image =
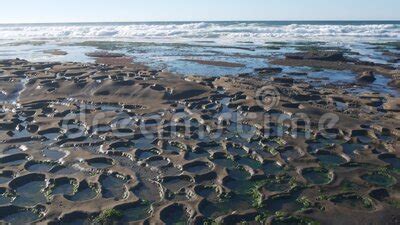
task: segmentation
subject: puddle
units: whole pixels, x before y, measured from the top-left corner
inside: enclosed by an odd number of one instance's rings
[[[253,208],[252,207],[251,199],[247,196],[241,195],[234,195],[229,198],[225,199],[221,199],[220,201],[215,202],[211,202],[207,200],[203,200],[199,205],[199,211],[204,215],[209,218],[215,219],[221,216],[228,214],[235,211],[238,212],[246,210]]]
[[[352,137],[356,138],[357,142],[363,144],[370,144],[372,142],[372,138],[369,135],[367,130],[353,130],[352,135]]]
[[[372,142],[372,138],[368,136],[357,136],[357,140],[359,143],[366,144],[370,144]]]
[[[354,155],[356,151],[362,151],[364,149],[364,145],[356,143],[346,143],[342,145],[344,153],[348,155],[354,156],[352,155]]]
[[[24,151],[20,148],[16,147],[10,147],[8,148],[7,148],[3,150],[2,151],[3,154],[6,155],[11,155],[21,153]]]
[[[169,165],[169,160],[165,159],[164,158],[159,156],[157,156],[149,158],[146,162],[148,166],[153,167],[163,167]]]
[[[0,173],[0,184],[2,184],[7,183],[13,179],[13,174],[14,176],[13,172],[9,171],[4,171]]]
[[[49,172],[54,166],[54,164],[41,162],[28,162],[25,166],[26,170],[30,171],[31,172]]]
[[[43,136],[49,141],[56,141],[57,139],[60,135],[60,133],[48,133],[41,135]]]
[[[253,169],[261,169],[263,167],[262,163],[254,159],[252,159],[248,157],[240,157],[237,161],[238,163],[242,165],[246,165],[252,168]]]
[[[197,152],[188,151],[185,155],[185,159],[189,161],[197,159],[209,157],[209,153],[206,151],[195,151]]]
[[[212,166],[205,162],[197,161],[199,162],[195,162],[187,164],[183,166],[183,170],[184,170],[190,173],[197,174],[204,174],[211,171],[212,170]]]
[[[70,178],[60,178],[56,180],[55,180],[52,188],[51,189],[51,194],[54,195],[73,195],[75,184],[76,186],[76,182],[74,179]]]
[[[229,169],[227,170],[230,177],[234,178],[236,180],[248,180],[246,179],[250,178],[251,174],[247,171],[245,169],[239,168],[237,169]]]
[[[294,160],[300,157],[301,156],[300,152],[296,149],[292,147],[288,147],[279,152],[281,156],[285,161],[285,162],[289,162]]]
[[[102,189],[102,194],[104,198],[113,198],[118,200],[124,198],[125,196],[126,190],[125,186],[126,180],[120,178],[113,175],[109,175],[105,176],[101,176],[100,178],[100,182]]]
[[[307,141],[308,146],[307,151],[310,153],[315,153],[319,151],[317,150],[324,150],[329,149],[333,146],[337,145],[338,144],[342,144],[346,141],[338,139],[337,139],[322,139],[317,141],[311,140],[313,141]]]
[[[223,151],[222,147],[220,143],[214,142],[210,140],[207,141],[203,142],[202,142],[198,144],[199,150],[202,151],[206,151],[210,153],[221,152]]]
[[[79,172],[80,171],[71,167],[61,166],[57,166],[53,168],[50,172],[57,175],[69,175],[74,174]]]
[[[214,202],[218,200],[218,196],[219,196],[217,192],[217,187],[213,186],[208,186],[198,185],[200,186],[196,186],[195,189],[196,194],[197,194],[202,197],[210,201],[214,201]]]
[[[178,177],[167,177],[163,179],[162,185],[169,190],[174,193],[175,193],[191,184],[192,182],[192,178],[188,176],[180,176]]]
[[[68,129],[65,134],[66,138],[71,140],[78,139],[80,140],[81,139],[85,138],[86,132],[85,133],[85,128],[83,126],[76,124],[69,124],[67,128],[69,128]]]
[[[187,191],[186,190],[182,190],[176,193],[167,193],[166,198],[168,200],[173,202],[182,201],[187,201],[191,199],[191,194],[187,193]]]
[[[39,215],[30,210],[24,209],[18,209],[20,210],[15,210],[15,212],[12,212],[3,217],[0,218],[1,221],[3,221],[8,224],[14,224],[18,225],[23,224],[29,224],[39,219],[40,218]]]
[[[110,144],[110,149],[116,151],[127,152],[133,149],[134,147],[134,143],[129,141],[125,142],[116,142],[112,144]]]
[[[66,195],[65,198],[71,201],[85,201],[90,200],[96,197],[97,195],[97,194],[96,190],[92,188],[85,182],[84,182],[80,184],[80,185],[77,192],[72,195]]]
[[[332,179],[332,177],[328,170],[321,168],[307,168],[302,171],[302,175],[309,183],[317,185],[321,185],[330,183]]]
[[[156,150],[137,150],[135,153],[136,157],[139,161],[147,159],[151,157],[159,155],[159,152]]]
[[[248,154],[248,152],[247,151],[243,149],[243,147],[235,145],[228,145],[227,147],[227,151],[231,154],[235,156],[237,155],[244,156]]]
[[[335,196],[331,199],[332,202],[340,206],[348,208],[355,210],[369,210],[373,208],[373,203],[368,199],[362,198],[362,197],[355,194],[354,194],[348,193],[350,194],[343,194]]]
[[[185,206],[180,204],[174,204],[167,207],[161,211],[160,216],[161,219],[165,224],[170,225],[174,224],[177,225],[189,224],[189,216],[187,210]]]
[[[151,202],[156,202],[160,201],[161,197],[160,189],[158,185],[154,183],[150,182],[143,182],[138,185],[139,186],[134,187],[131,191],[134,195],[143,200]]]
[[[271,161],[267,161],[263,163],[262,168],[262,169],[266,175],[276,175],[284,172],[283,168],[276,163],[277,162]]]
[[[5,156],[1,158],[0,157],[0,162],[2,166],[17,166],[22,164],[27,161],[28,155],[23,153],[19,153],[21,154],[17,154]]]
[[[388,154],[383,155],[379,156],[380,159],[385,162],[389,164],[395,169],[400,169],[400,159],[398,158],[394,155]]]
[[[175,176],[181,174],[182,172],[181,170],[177,168],[172,165],[168,165],[170,166],[165,166],[160,168],[160,171],[163,176]]]
[[[141,149],[141,150],[153,148],[155,146],[152,144],[154,140],[149,138],[143,137],[141,137],[141,138],[134,141],[134,144],[137,149]]]
[[[126,223],[138,221],[143,220],[149,217],[151,213],[151,206],[149,203],[143,202],[137,202],[139,203],[129,204],[125,205],[116,207],[117,210],[123,213],[123,217],[120,222]]]
[[[233,168],[237,166],[236,162],[229,158],[225,158],[224,156],[219,156],[217,157],[212,159],[212,162],[217,165],[224,168]]]
[[[6,196],[6,189],[4,188],[0,188],[0,205],[4,205],[9,204],[11,200],[10,198]]]
[[[44,149],[43,151],[43,155],[48,158],[54,161],[57,161],[61,159],[66,156],[66,153],[61,151],[48,149]]]
[[[97,125],[93,127],[92,128],[92,132],[96,134],[103,134],[109,132],[113,131],[112,130],[110,126],[105,124],[101,124]]]
[[[179,147],[179,143],[171,142],[173,143],[168,143],[163,146],[163,151],[170,154],[178,154],[183,150],[184,150],[180,145]]]
[[[290,187],[291,186],[290,181],[290,177],[286,176],[282,176],[284,177],[277,177],[274,179],[270,179],[266,180],[266,184],[262,187],[265,189],[269,191],[270,192],[282,192],[287,191]]]
[[[279,217],[273,218],[271,222],[270,221],[270,225],[309,225],[314,224],[313,221],[308,219],[306,221],[305,219],[291,216],[287,217]]]
[[[94,168],[99,169],[105,169],[110,167],[113,166],[113,160],[108,158],[94,158],[86,161],[88,165]]]
[[[297,194],[294,194],[290,195],[280,195],[272,197],[266,200],[265,205],[265,209],[271,212],[279,212],[277,211],[284,212],[293,212],[297,211],[301,209],[303,205],[297,201]]]
[[[388,187],[393,186],[397,182],[395,178],[387,174],[385,174],[378,172],[375,172],[361,176],[361,178],[371,184],[380,186],[384,187]]]
[[[232,178],[228,177],[226,178],[225,179],[223,185],[236,193],[241,194],[247,194],[256,184],[256,182],[255,181],[245,180],[236,180]]]
[[[13,188],[16,192],[17,196],[13,202],[13,205],[22,206],[34,206],[38,204],[43,204],[47,201],[45,196],[44,195],[43,190],[46,186],[44,179],[36,178],[32,177],[31,181],[26,183],[12,185],[12,183],[11,182],[10,186],[15,186],[17,187]]]
[[[58,139],[57,138],[61,135],[61,129],[59,128],[51,128],[46,130],[40,131],[39,130],[38,134],[43,136],[44,137],[48,140],[50,141],[54,141]]]
[[[317,153],[316,156],[318,160],[322,165],[329,166],[338,166],[344,163],[346,163],[346,160],[342,157],[332,153],[327,152],[325,153],[320,152],[322,153]]]
[[[91,224],[89,217],[86,213],[80,212],[73,212],[69,214],[68,214],[59,220],[61,221],[60,224],[67,225],[87,225]]]
[[[13,88],[9,93],[5,92],[0,92],[0,103],[5,104],[11,104],[16,105],[18,101],[19,97],[21,93],[25,88],[26,83],[29,81],[25,75],[21,78],[16,79],[13,83],[9,84],[14,86],[13,87]],[[15,82],[19,81],[18,82],[18,83]]]

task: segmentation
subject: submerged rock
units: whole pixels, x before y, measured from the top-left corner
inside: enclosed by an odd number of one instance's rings
[[[43,51],[43,53],[48,54],[59,56],[67,55],[68,53],[65,51],[63,51],[58,49],[54,49],[52,50],[47,50]]]
[[[113,58],[120,57],[124,57],[125,55],[121,53],[115,53],[103,51],[98,51],[94,52],[86,53],[87,56],[97,58],[105,58],[109,57]]]
[[[394,80],[390,81],[388,85],[389,85],[393,87],[400,88],[400,79],[392,79]]]
[[[390,111],[399,112],[400,110],[400,99],[389,99],[383,106],[384,109],[388,111]]]
[[[343,55],[343,52],[337,51],[311,51],[309,52],[293,53],[287,54],[285,55],[287,59],[309,60],[313,60],[330,61],[345,61],[345,59]]]
[[[371,71],[365,71],[361,73],[357,76],[357,80],[360,82],[369,83],[373,83],[376,79],[374,73]]]
[[[272,75],[281,73],[283,70],[282,68],[276,67],[271,67],[267,68],[260,68],[253,70],[256,72],[260,75]]]
[[[292,84],[294,83],[294,79],[293,78],[285,77],[273,77],[271,80],[274,82],[286,84]]]

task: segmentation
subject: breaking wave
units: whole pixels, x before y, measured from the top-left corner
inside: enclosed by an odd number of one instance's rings
[[[124,24],[120,23],[108,24],[54,24],[48,25],[44,24],[40,25],[0,25],[0,39],[14,39],[67,38],[132,38],[137,38],[154,39],[158,38],[169,39],[183,38],[200,39],[213,39],[244,40],[261,41],[270,38],[301,38],[324,37],[360,37],[383,38],[391,38],[395,39],[400,38],[400,24],[318,24],[295,24],[276,25],[259,22],[237,22],[233,23],[203,22],[194,22],[192,23],[136,23]]]

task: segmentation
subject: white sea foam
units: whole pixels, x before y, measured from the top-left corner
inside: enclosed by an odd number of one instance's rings
[[[152,23],[122,24],[93,24],[71,25],[64,24],[54,25],[4,25],[0,26],[0,39],[19,39],[62,38],[70,39],[77,38],[110,38],[155,39],[159,38],[168,39],[186,38],[197,39],[209,38],[214,39],[244,40],[261,41],[270,38],[290,38],[335,37],[354,37],[387,38],[400,39],[400,24],[363,24],[365,25],[343,24],[326,25],[320,24],[298,24],[274,25],[263,23],[223,23],[199,22],[197,23],[160,23],[156,24]]]

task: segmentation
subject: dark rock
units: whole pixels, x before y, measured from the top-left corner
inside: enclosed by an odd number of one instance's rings
[[[369,195],[374,198],[380,201],[382,201],[387,198],[391,196],[390,195],[387,190],[382,188],[383,189],[376,189],[371,191]]]
[[[371,83],[375,81],[376,79],[373,72],[371,71],[365,71],[363,72],[357,76],[357,80],[360,82]]]
[[[400,112],[400,99],[394,98],[396,99],[388,99],[386,103],[383,105],[383,109],[384,109],[388,111],[396,112]]]
[[[269,68],[258,68],[253,71],[257,72],[260,75],[269,75],[278,74],[282,72],[283,70],[282,68],[276,67],[271,67]]]
[[[312,51],[310,52],[294,53],[290,53],[285,55],[287,59],[307,60],[312,60],[331,61],[345,61],[345,59],[343,55],[343,52],[335,51]]]
[[[274,82],[288,84],[292,84],[294,83],[294,79],[293,78],[283,77],[274,77],[270,79]]]
[[[294,76],[306,76],[309,74],[306,72],[290,72],[288,73],[287,74],[287,75]]]
[[[393,80],[389,82],[389,85],[393,87],[400,88],[400,79],[393,79]]]
[[[264,110],[265,109],[259,106],[255,105],[256,106],[250,106],[248,109],[249,112],[263,112]]]
[[[157,91],[164,91],[165,89],[166,88],[158,84],[155,84],[150,87],[150,88]]]
[[[114,53],[103,51],[98,51],[96,52],[86,53],[85,55],[89,57],[98,58],[111,58],[124,57],[125,55],[121,53]]]
[[[31,133],[37,132],[39,128],[39,126],[37,125],[31,124],[33,125],[28,125],[27,127],[27,131]]]
[[[64,51],[57,49],[53,49],[51,50],[47,50],[43,51],[43,53],[48,54],[59,56],[65,55],[69,54],[65,51]]]

